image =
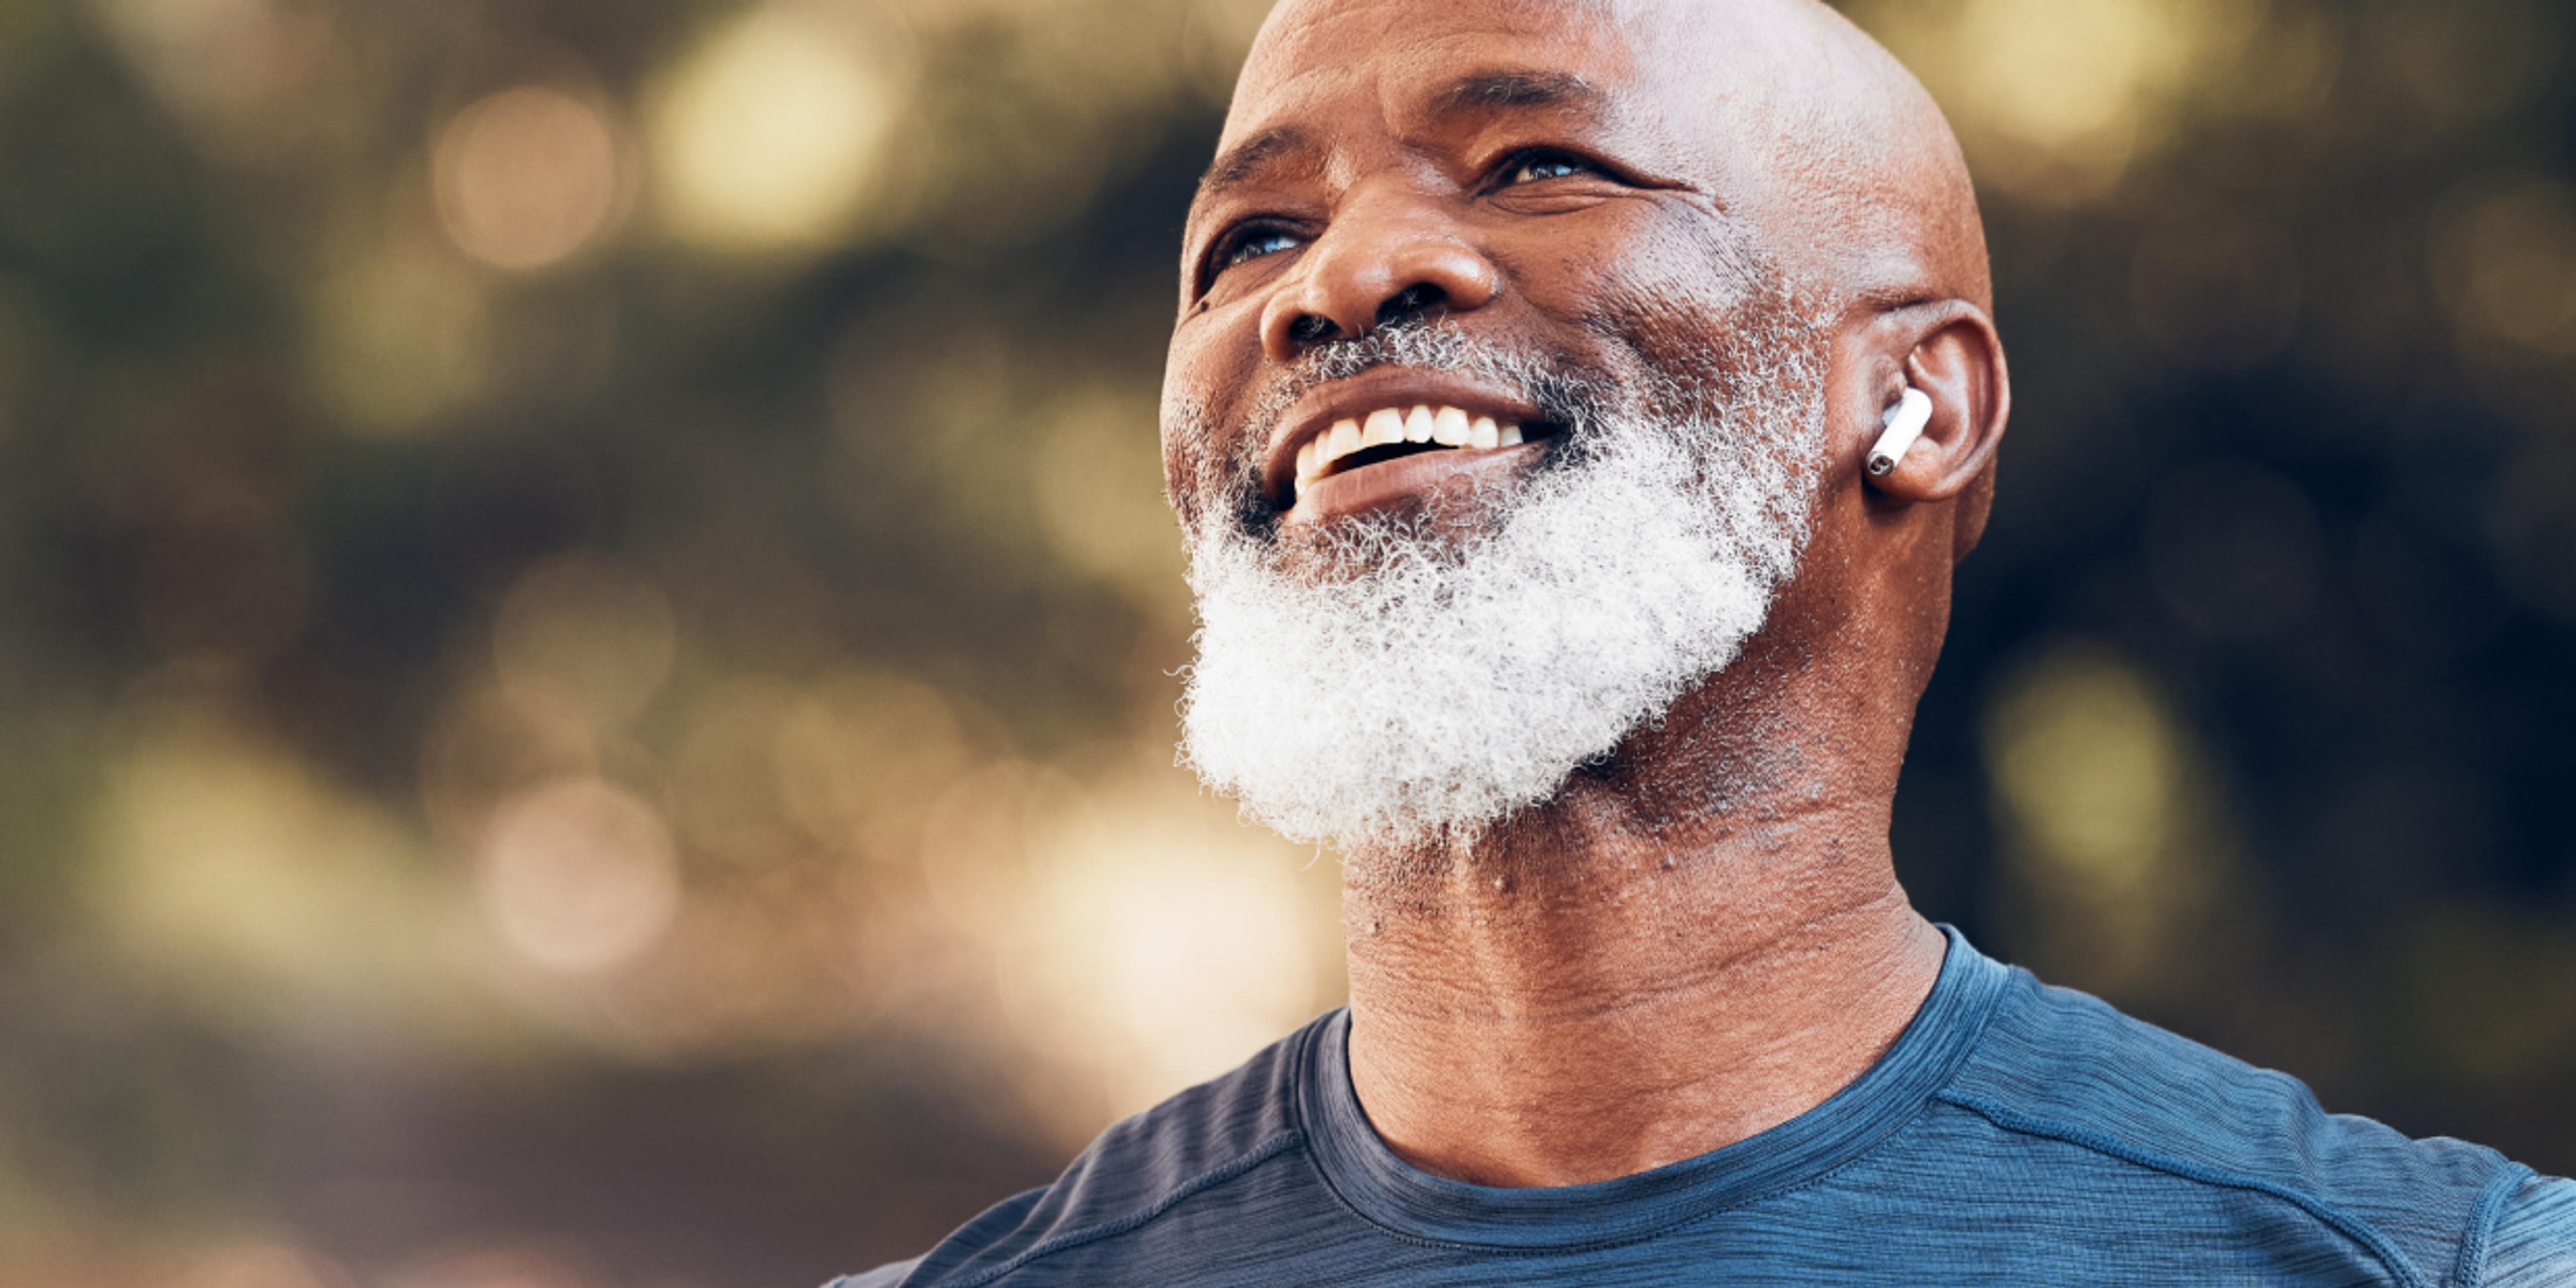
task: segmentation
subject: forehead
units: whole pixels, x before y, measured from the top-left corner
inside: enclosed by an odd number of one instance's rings
[[[1287,127],[1328,134],[1379,123],[1402,135],[1435,126],[1444,112],[1460,108],[1534,106],[1591,107],[1613,103],[1633,91],[1636,71],[1626,32],[1608,4],[1578,0],[1287,0],[1266,25],[1237,88],[1221,148]]]

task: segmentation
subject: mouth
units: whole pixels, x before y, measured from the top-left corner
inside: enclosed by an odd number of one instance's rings
[[[1385,387],[1391,382],[1377,381],[1367,387],[1337,390],[1324,404],[1289,420],[1290,430],[1275,441],[1266,473],[1273,506],[1288,517],[1312,517],[1378,508],[1421,495],[1453,479],[1514,467],[1562,428],[1515,400],[1455,387],[1443,389]]]

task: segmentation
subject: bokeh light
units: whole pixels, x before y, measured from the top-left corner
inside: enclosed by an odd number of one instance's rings
[[[468,1249],[426,1258],[397,1270],[385,1280],[387,1288],[605,1288],[606,1282],[599,1270],[574,1251],[539,1243]]]
[[[300,0],[96,0],[105,22],[161,97],[221,155],[234,160],[274,160],[303,150],[352,124],[348,116],[332,109],[347,107],[351,69],[329,5]]]
[[[923,814],[973,765],[973,752],[950,703],[931,687],[900,676],[854,672],[831,676],[797,695],[764,742],[746,748],[753,764],[775,772],[779,805],[800,830],[826,844],[861,855],[895,858],[908,857]],[[756,705],[728,705],[727,720]]]
[[[2101,198],[2167,132],[2175,109],[2199,79],[2222,84],[2264,20],[2263,7],[2198,0],[1938,0],[1866,6],[1859,14],[1923,75],[1952,118],[1984,184],[2040,205],[2078,204]]]
[[[351,1288],[352,1281],[345,1270],[314,1252],[282,1242],[248,1241],[209,1248],[190,1257],[170,1282],[170,1288]]]
[[[901,68],[882,34],[850,35],[792,5],[775,3],[749,11],[715,31],[673,72],[657,106],[653,142],[663,213],[675,231],[695,241],[725,249],[758,250],[825,244],[846,233],[867,198],[901,101]]]
[[[2175,806],[2180,752],[2169,719],[2135,672],[2110,658],[2075,649],[2043,660],[1998,697],[1987,718],[1986,741],[1997,790],[2012,820],[2026,831],[2041,859],[2107,887],[2132,890],[2153,877]]]
[[[2447,215],[2437,226],[2436,266],[2445,300],[2461,322],[2479,333],[2550,354],[2576,353],[2576,186],[2528,174],[2483,178],[2452,199]]]
[[[475,398],[485,387],[492,365],[491,311],[486,291],[425,240],[403,238],[351,249],[313,280],[308,360],[319,395],[347,429],[366,436],[394,436],[416,430]]]
[[[553,558],[523,573],[502,600],[494,627],[493,654],[501,688],[533,707],[563,702],[604,727],[622,723],[657,692],[671,669],[677,644],[672,605],[658,587],[632,571],[595,556],[578,554]]]
[[[434,188],[443,229],[461,250],[497,267],[523,271],[547,266],[582,248],[605,230],[619,200],[618,143],[612,126],[598,106],[560,90],[527,85],[484,97],[459,112],[440,132],[433,155]]]
[[[291,1028],[382,997],[407,995],[434,966],[435,941],[447,920],[437,888],[418,873],[412,839],[398,821],[370,803],[353,800],[235,728],[191,691],[203,681],[169,674],[144,689],[130,712],[139,736],[114,766],[96,822],[102,859],[91,872],[90,896],[135,954],[168,970],[205,1005]]]
[[[2152,998],[2166,988],[2211,984],[2231,955],[2224,931],[2231,912],[2230,843],[2212,802],[2194,738],[2177,725],[2170,704],[2132,664],[2097,642],[2069,639],[2050,642],[2010,673],[1988,700],[1981,733],[2011,880],[1997,895],[1998,920],[2012,928],[2034,968],[2078,986]]]
[[[2043,146],[2070,151],[2080,144],[2120,148],[2117,133],[2131,128],[2148,95],[2161,89],[2188,55],[2191,14],[2185,6],[2148,0],[1970,0],[1959,18],[1954,39],[1977,53],[1968,109],[2003,130]]]
[[[508,944],[536,964],[559,971],[595,971],[623,964],[652,945],[669,928],[680,902],[680,885],[671,839],[658,813],[639,797],[597,778],[575,778],[545,785],[504,802],[493,814],[480,858],[479,887],[486,910]]]
[[[1185,782],[1168,773],[1119,775],[1095,791],[1040,798],[1031,819],[1026,867],[1005,882],[998,902],[952,902],[958,912],[1016,904],[1022,910],[999,943],[1004,994],[1018,1028],[1043,1048],[1101,1078],[1112,1114],[1136,1113],[1180,1087],[1215,1077],[1335,1002],[1340,991],[1337,940],[1316,930],[1333,926],[1330,882],[1302,880],[1297,851],[1235,818],[1231,809],[1197,797]],[[1080,1103],[1063,1126],[1071,1138],[1083,1132],[1099,1111]]]

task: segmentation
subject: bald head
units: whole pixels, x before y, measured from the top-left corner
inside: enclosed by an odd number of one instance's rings
[[[1886,301],[1956,297],[1990,307],[1986,253],[1978,211],[1961,152],[1943,116],[1917,80],[1873,40],[1817,0],[1734,0],[1714,6],[1679,0],[1629,0],[1623,18],[1634,48],[1656,51],[1638,65],[1668,99],[1698,113],[1704,127],[1723,132],[1734,151],[1778,177],[1774,226],[1803,233],[1814,271],[1861,298]]]

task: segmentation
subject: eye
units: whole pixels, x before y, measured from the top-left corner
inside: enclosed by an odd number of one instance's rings
[[[1302,239],[1290,233],[1274,229],[1255,229],[1242,234],[1221,252],[1218,262],[1220,268],[1230,268],[1254,259],[1292,249],[1302,243]]]
[[[1527,153],[1508,163],[1501,172],[1501,182],[1506,186],[1538,182],[1584,174],[1599,174],[1599,168],[1575,157],[1553,152]]]

